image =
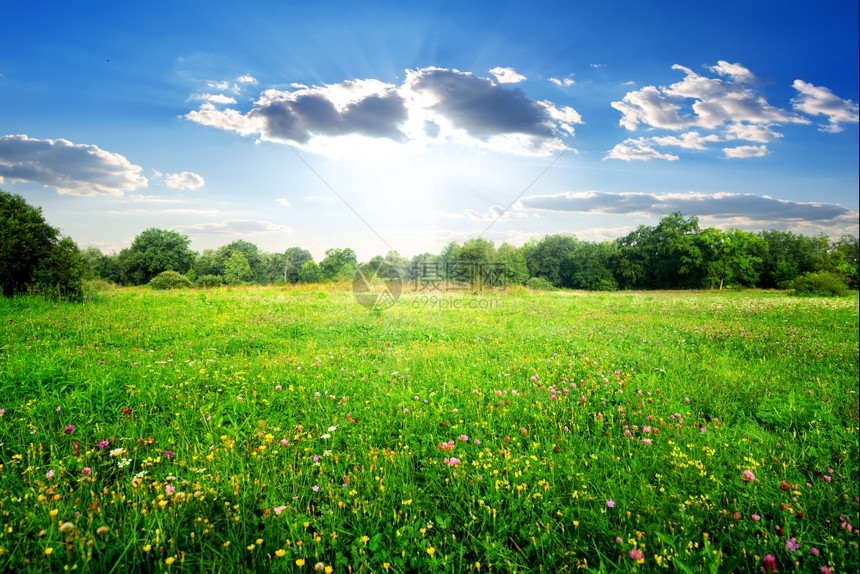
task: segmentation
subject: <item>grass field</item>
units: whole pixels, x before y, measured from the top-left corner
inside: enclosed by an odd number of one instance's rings
[[[679,572],[858,571],[858,299],[797,299],[778,293],[522,293],[474,297],[457,293],[434,300],[406,293],[395,307],[381,313],[366,312],[348,292],[290,287],[170,291],[129,288],[97,292],[78,305],[22,297],[0,300],[0,571],[179,572],[281,571],[288,572],[456,572],[675,571]]]

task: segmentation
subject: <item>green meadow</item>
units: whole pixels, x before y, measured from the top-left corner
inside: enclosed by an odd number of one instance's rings
[[[483,293],[407,294],[385,312],[367,312],[349,292],[310,286],[167,291],[133,288],[93,291],[79,304],[19,296],[0,301],[0,571],[157,572],[679,572],[858,571],[858,298],[796,298],[775,292]]]

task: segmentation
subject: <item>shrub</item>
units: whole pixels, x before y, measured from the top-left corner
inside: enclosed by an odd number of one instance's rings
[[[195,287],[207,288],[211,288],[218,287],[222,285],[222,280],[221,276],[210,274],[199,276],[195,282]]]
[[[796,278],[793,282],[794,294],[805,296],[842,296],[848,294],[848,287],[846,278],[840,274],[829,272],[814,272],[810,273],[806,273]]]
[[[526,282],[526,286],[534,290],[549,291],[555,290],[555,288],[551,282],[546,279],[542,277],[532,277]]]
[[[149,282],[149,285],[154,289],[160,290],[186,288],[191,286],[191,283],[187,277],[175,271],[165,271],[160,273]]]

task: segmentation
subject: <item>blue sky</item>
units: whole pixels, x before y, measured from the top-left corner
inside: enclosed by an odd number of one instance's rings
[[[572,233],[585,240],[614,239],[675,211],[699,216],[701,226],[777,229],[836,237],[858,232],[858,3],[690,2],[443,2],[257,2],[39,3],[11,0],[4,9],[3,46],[0,50],[0,187],[42,207],[47,220],[85,247],[117,252],[147,227],[172,228],[188,235],[198,252],[243,238],[270,252],[300,245],[320,259],[328,248],[352,247],[363,261],[394,248],[405,256],[438,251],[447,243],[479,236],[516,245],[553,233]]]

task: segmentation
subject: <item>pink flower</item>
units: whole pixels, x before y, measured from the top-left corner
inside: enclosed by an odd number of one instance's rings
[[[820,570],[822,573],[823,574],[832,574],[833,570],[830,568],[826,566],[822,566]]]
[[[288,507],[284,506],[277,506],[273,508],[273,510],[277,516],[279,515]]]
[[[319,491],[320,487],[317,485],[313,485],[311,488],[312,491],[317,492]]]
[[[469,440],[469,438],[467,435],[463,434],[461,435],[459,435],[458,440],[462,442],[465,442]]]
[[[474,445],[480,445],[481,443],[479,439],[474,439],[473,442]]]
[[[281,439],[280,443],[282,446],[286,446],[289,444],[289,440],[285,438]]]
[[[754,482],[756,478],[752,471],[748,470],[744,470],[742,474],[742,480],[746,482]]]
[[[789,551],[794,552],[800,547],[794,538],[791,538],[786,541],[785,546]]]
[[[82,471],[82,474],[85,476],[91,476],[92,474],[92,469],[89,467],[84,467]]]
[[[617,544],[621,544],[622,542],[622,538],[618,536],[616,536],[615,541]]]
[[[449,466],[454,467],[460,465],[461,462],[459,458],[454,457],[450,457],[452,458],[447,458],[443,460],[443,463]]]
[[[282,390],[282,386],[281,385],[277,385],[274,387],[276,391],[280,391]]]
[[[607,507],[612,508],[616,505],[615,504],[614,500],[610,499],[607,499],[606,502]]]
[[[54,477],[55,473],[53,469],[50,469],[45,475],[48,480],[52,480]]]
[[[756,521],[760,521],[761,517],[760,515],[756,514],[752,514],[751,517],[752,520]]]
[[[166,450],[163,454],[164,458],[165,458],[169,459],[174,457],[175,456],[175,452],[174,451]]]
[[[768,554],[763,559],[762,564],[763,562],[762,571],[765,572],[778,572],[775,556]]]
[[[104,440],[97,443],[98,448],[103,449],[109,446],[110,445],[110,441],[108,440]]]
[[[75,426],[73,425],[66,425],[63,432],[68,435],[73,433],[75,430]]]
[[[810,550],[811,554],[814,556],[818,556],[820,552],[818,548],[814,547],[813,546]]]
[[[640,562],[644,561],[644,556],[642,552],[640,550],[636,549],[631,549],[628,554],[631,559]]]
[[[642,443],[646,445],[651,445],[652,443],[651,439],[645,438],[646,439],[642,439]]]
[[[167,495],[172,495],[175,490],[175,486],[171,485],[167,485],[165,488],[165,491]]]
[[[827,475],[823,475],[823,479],[827,482],[831,482],[832,478],[831,476]]]

